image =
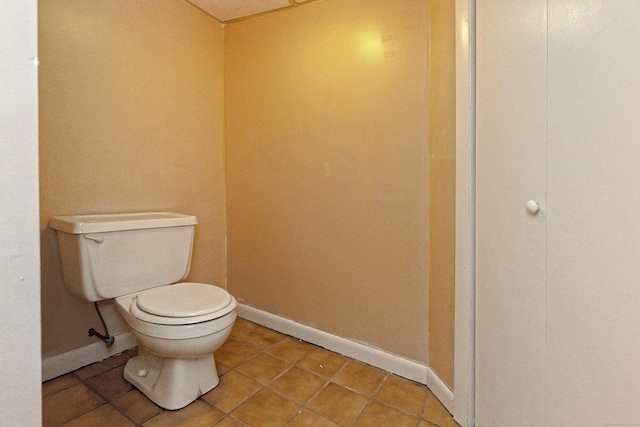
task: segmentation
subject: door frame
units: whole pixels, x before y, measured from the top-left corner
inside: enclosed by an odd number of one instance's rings
[[[475,32],[476,0],[455,0],[456,68],[456,199],[455,282],[455,332],[454,373],[454,399],[453,416],[463,426],[475,426],[475,258],[476,203],[475,148],[475,95],[476,91],[475,70],[476,59]]]

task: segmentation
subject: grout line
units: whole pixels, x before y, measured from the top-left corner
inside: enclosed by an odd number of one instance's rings
[[[117,366],[94,375],[83,380],[83,379],[78,378],[81,384],[82,384],[95,394],[99,396],[104,402],[103,404],[86,412],[80,416],[84,415],[101,407],[107,405],[113,408],[117,412],[124,416],[128,420],[136,427],[142,426],[138,423],[112,403],[112,401],[123,395],[127,393],[131,390],[114,397],[113,399],[109,399],[97,390],[86,381],[108,372],[111,370],[119,368],[122,365],[117,365]],[[71,421],[70,419],[64,423]],[[103,363],[101,362],[95,362],[98,363]]]
[[[355,426],[359,420],[370,406],[373,400],[373,397],[370,397],[367,402],[362,409],[355,418],[350,425],[351,426]]]

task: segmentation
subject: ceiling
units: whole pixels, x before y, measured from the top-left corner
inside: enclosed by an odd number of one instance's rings
[[[293,7],[312,0],[185,0],[189,3],[208,14],[220,22],[225,23],[276,10]]]

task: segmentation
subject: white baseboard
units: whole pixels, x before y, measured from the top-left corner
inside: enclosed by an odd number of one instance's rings
[[[453,410],[453,393],[441,379],[427,366],[421,364],[364,344],[343,338],[296,322],[243,304],[238,304],[237,312],[240,317],[266,327],[333,351],[419,383],[425,384],[450,412]]]
[[[103,342],[99,341],[83,347],[55,356],[43,359],[42,364],[42,382],[46,381],[76,370],[92,363],[97,362],[135,347],[137,343],[132,333],[130,331],[113,336],[115,340],[112,348],[107,348]]]
[[[426,384],[432,392],[445,407],[451,413],[453,413],[454,403],[454,396],[453,392],[436,374],[431,368],[427,368],[427,380]]]

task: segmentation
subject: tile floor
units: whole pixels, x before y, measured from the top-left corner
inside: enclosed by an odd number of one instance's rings
[[[235,426],[286,426],[290,427],[311,426],[441,427],[458,426],[446,409],[426,387],[357,361],[238,318],[229,340],[215,353],[220,379],[218,386],[185,408],[175,411],[166,411],[158,407],[122,378],[125,362],[136,354],[135,349],[43,383],[43,426],[115,427],[124,426],[187,426],[191,427],[206,426],[230,427]]]

